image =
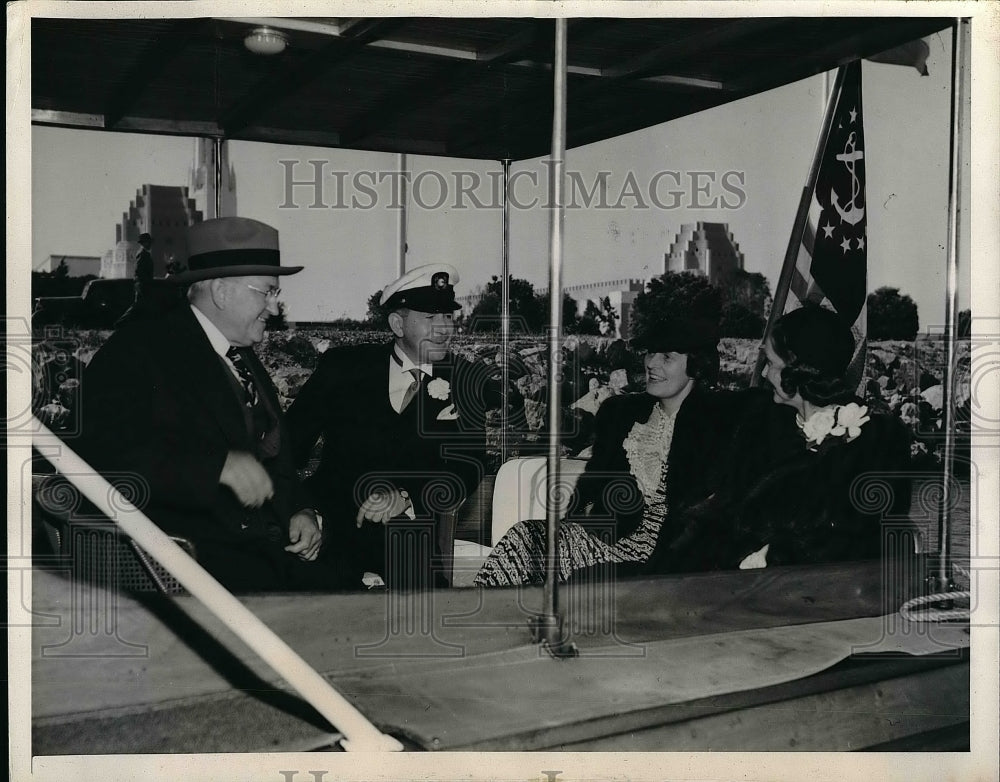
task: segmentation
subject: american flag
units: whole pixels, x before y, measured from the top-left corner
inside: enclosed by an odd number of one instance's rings
[[[865,193],[865,149],[862,106],[861,61],[855,61],[846,67],[830,130],[822,156],[810,207],[789,288],[793,295],[786,299],[785,312],[794,309],[806,302],[819,303],[836,311],[851,325],[858,345],[851,371],[859,380],[865,353],[867,281],[867,217]]]

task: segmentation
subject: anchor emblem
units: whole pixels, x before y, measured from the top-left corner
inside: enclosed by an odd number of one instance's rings
[[[843,153],[836,155],[836,159],[843,162],[851,175],[852,183],[852,191],[849,203],[850,208],[846,210],[840,206],[838,195],[835,190],[831,187],[831,203],[838,213],[842,221],[854,226],[864,218],[865,207],[856,205],[855,200],[860,193],[861,188],[859,180],[855,172],[856,161],[863,159],[864,155],[863,150],[856,150],[855,143],[856,133],[852,132],[846,141]]]

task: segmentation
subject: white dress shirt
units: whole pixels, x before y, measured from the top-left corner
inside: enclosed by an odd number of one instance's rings
[[[411,361],[399,347],[394,345],[393,350],[396,358],[389,356],[389,382],[388,387],[390,403],[395,411],[399,413],[407,390],[412,385],[414,377],[410,370],[418,367],[428,378],[433,377],[433,365],[428,363],[418,365]]]
[[[206,335],[213,349],[225,362],[236,379],[242,382],[239,373],[226,354],[232,344],[228,340],[214,324],[195,306],[191,304],[191,309],[194,314],[196,319]]]

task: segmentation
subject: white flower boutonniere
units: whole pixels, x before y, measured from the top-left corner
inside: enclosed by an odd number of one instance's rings
[[[811,447],[819,446],[827,437],[845,437],[848,442],[858,437],[861,431],[861,427],[870,420],[867,414],[868,408],[853,402],[845,405],[837,405],[821,409],[812,414],[809,418],[804,420],[801,415],[797,416],[796,421]]]
[[[427,388],[428,393],[432,398],[443,401],[448,399],[450,392],[450,386],[449,382],[441,378],[434,378],[428,383]]]

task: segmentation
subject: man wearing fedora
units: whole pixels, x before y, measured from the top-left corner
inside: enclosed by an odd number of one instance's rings
[[[439,569],[432,575],[432,559],[448,554],[451,538],[441,519],[477,486],[482,474],[482,450],[484,426],[484,378],[477,377],[472,365],[449,351],[454,331],[456,269],[448,264],[430,264],[413,269],[384,288],[380,300],[394,338],[385,344],[338,347],[327,351],[289,409],[287,419],[298,463],[305,464],[322,435],[323,445],[319,465],[307,483],[353,578],[368,572],[381,575],[390,588],[421,587],[444,580]]]
[[[302,267],[281,266],[277,230],[248,218],[226,217],[195,224],[188,231],[188,270],[170,279],[188,286],[188,305],[177,306],[161,318],[136,321],[116,331],[94,356],[83,378],[81,454],[100,472],[138,474],[146,488],[135,501],[164,531],[192,540],[199,563],[233,591],[337,588],[339,575],[320,555],[322,536],[319,519],[309,507],[292,465],[291,450],[274,386],[252,348],[263,339],[267,317],[278,313],[279,277],[300,272]]]

